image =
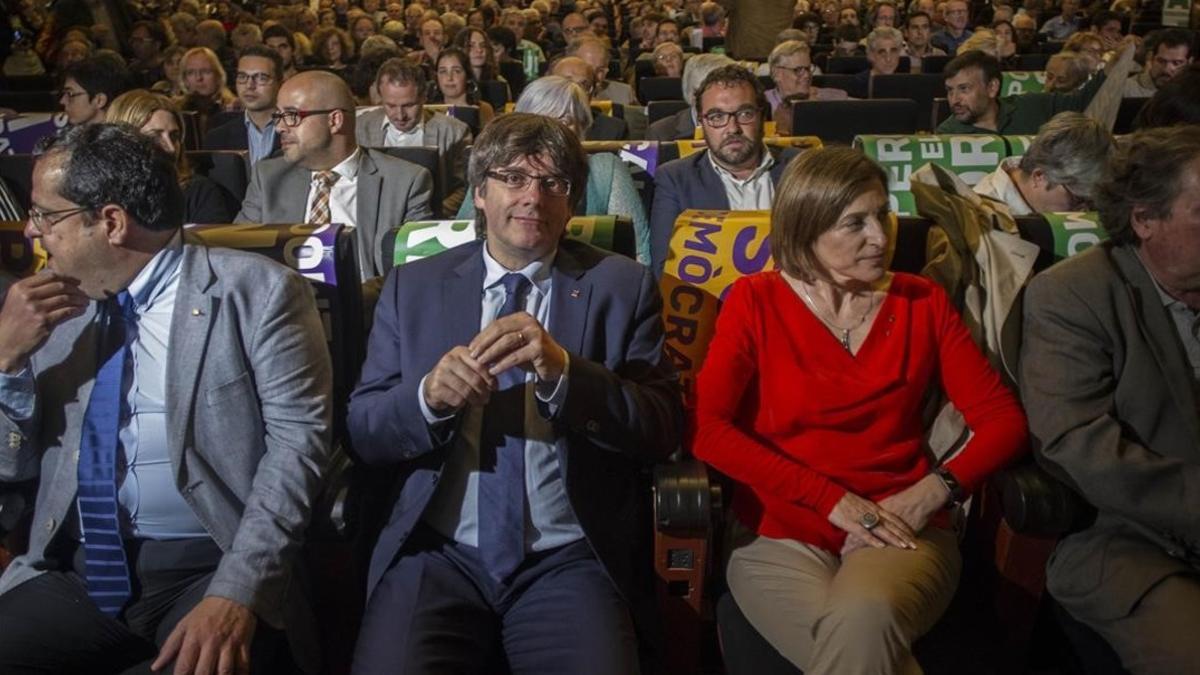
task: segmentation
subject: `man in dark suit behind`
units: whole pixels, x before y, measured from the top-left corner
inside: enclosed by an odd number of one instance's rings
[[[371,557],[366,612],[355,655],[354,673],[489,672],[502,661],[515,673],[565,672],[606,674],[638,672],[636,630],[653,618],[637,576],[650,564],[638,533],[644,529],[645,485],[640,472],[676,447],[681,419],[678,383],[664,354],[660,299],[651,273],[633,261],[563,238],[564,230],[587,181],[587,159],[577,138],[561,123],[540,115],[514,113],[497,118],[482,133],[473,149],[469,177],[484,239],[393,270],[382,291],[360,384],[351,399],[348,425],[357,453],[370,465],[400,467],[400,480],[392,510]]]
[[[225,123],[210,129],[205,135],[202,146],[204,150],[248,150],[251,165],[276,153],[280,147],[275,121],[272,116],[275,111],[277,96],[283,80],[283,61],[277,51],[261,45],[254,45],[243,50],[238,59],[235,80],[237,95],[244,113]]]
[[[1200,420],[1196,409],[1200,380],[1200,343],[1196,330],[1200,294],[1200,127],[1179,126],[1135,133],[1122,144],[1111,167],[1111,178],[1098,186],[1097,207],[1110,239],[1036,276],[1026,291],[1020,384],[1037,459],[1042,466],[1069,485],[1097,510],[1094,520],[1060,540],[1047,567],[1047,589],[1070,614],[1106,638],[1130,673],[1192,673],[1200,671],[1200,642],[1195,637],[1200,618]]]
[[[686,209],[724,210],[770,209],[775,187],[793,153],[774,153],[762,143],[766,102],[762,86],[755,75],[739,65],[727,65],[712,71],[698,87],[695,99],[695,113],[701,121],[707,149],[660,166],[655,178],[656,185],[650,220],[652,270],[661,277],[675,220]]]

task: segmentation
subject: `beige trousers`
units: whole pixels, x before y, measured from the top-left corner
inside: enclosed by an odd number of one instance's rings
[[[782,655],[808,675],[920,674],[922,670],[910,652],[912,643],[931,628],[947,608],[955,592],[961,571],[961,558],[954,532],[928,526],[919,536],[916,550],[862,548],[843,558],[818,547],[796,541],[761,537],[731,518],[730,544],[727,580],[731,593],[749,622]]]

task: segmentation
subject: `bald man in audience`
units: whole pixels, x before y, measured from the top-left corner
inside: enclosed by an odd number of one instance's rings
[[[594,96],[599,83],[595,71],[589,64],[579,57],[564,57],[555,61],[548,74],[565,77],[581,87],[591,100]],[[596,114],[593,118],[593,123],[584,140],[595,141],[606,141],[627,140],[629,136],[627,124],[623,119],[619,119],[610,114]]]
[[[283,84],[278,95],[276,116],[283,156],[260,161],[256,166],[237,222],[260,223],[339,223],[355,226],[359,269],[363,279],[384,275],[391,266],[380,251],[387,231],[406,222],[431,218],[432,177],[426,169],[372,149],[362,150],[356,141],[355,102],[348,85],[338,76],[320,70],[300,73]]]

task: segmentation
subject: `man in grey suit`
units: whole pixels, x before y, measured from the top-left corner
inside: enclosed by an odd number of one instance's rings
[[[1200,641],[1195,638],[1200,619],[1200,421],[1196,408],[1200,386],[1200,342],[1196,331],[1200,289],[1200,127],[1184,126],[1139,132],[1125,141],[1111,165],[1111,177],[1099,185],[1096,201],[1110,239],[1038,275],[1027,288],[1021,368],[1021,389],[1038,462],[1096,508],[1095,520],[1060,540],[1047,567],[1047,590],[1074,618],[1090,626],[1112,645],[1126,670],[1133,673],[1187,673],[1200,671]]]
[[[473,139],[470,126],[446,114],[437,114],[424,108],[427,84],[423,69],[398,58],[383,62],[376,76],[375,85],[380,95],[381,107],[362,113],[357,123],[357,138],[359,145],[372,148],[411,146],[432,146],[438,149],[444,188],[443,213],[448,214],[456,213],[464,199],[467,150]]]
[[[14,283],[0,312],[0,457],[0,481],[40,480],[28,553],[14,560],[0,579],[0,672],[141,672],[173,666],[175,673],[282,672],[290,658],[308,673],[319,667],[314,619],[299,553],[330,457],[332,369],[311,287],[298,274],[257,255],[196,245],[182,230],[183,202],[172,159],[149,138],[124,125],[91,125],[60,137],[35,163],[28,237],[39,239],[49,255],[48,270]]]
[[[362,150],[356,141],[354,99],[346,83],[334,74],[309,70],[286,81],[278,94],[277,128],[284,156],[257,162],[237,222],[262,223],[342,223],[355,226],[359,268],[363,279],[382,275],[391,266],[384,264],[381,248],[386,231],[409,221],[431,218],[430,198],[433,187],[431,174],[421,167],[374,150]]]

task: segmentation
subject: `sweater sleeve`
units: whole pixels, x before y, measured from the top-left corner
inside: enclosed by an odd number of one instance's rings
[[[811,508],[826,516],[847,491],[828,478],[749,434],[739,426],[738,418],[748,388],[758,384],[756,351],[758,338],[754,327],[761,321],[754,303],[752,277],[739,280],[730,291],[718,317],[716,329],[696,385],[696,429],[693,451],[696,456],[737,481],[785,500]],[[762,396],[783,395],[787,392],[764,392]]]
[[[939,353],[939,376],[943,390],[963,416],[973,435],[966,447],[945,465],[968,493],[974,492],[989,475],[1025,452],[1029,446],[1026,417],[1015,396],[1003,383],[973,340],[944,290],[931,282],[933,309]]]
[[[615,163],[612,172],[611,188],[606,213],[619,216],[625,216],[631,218],[635,231],[637,261],[650,267],[650,240],[649,225],[644,206],[635,188],[628,168],[614,157]]]

